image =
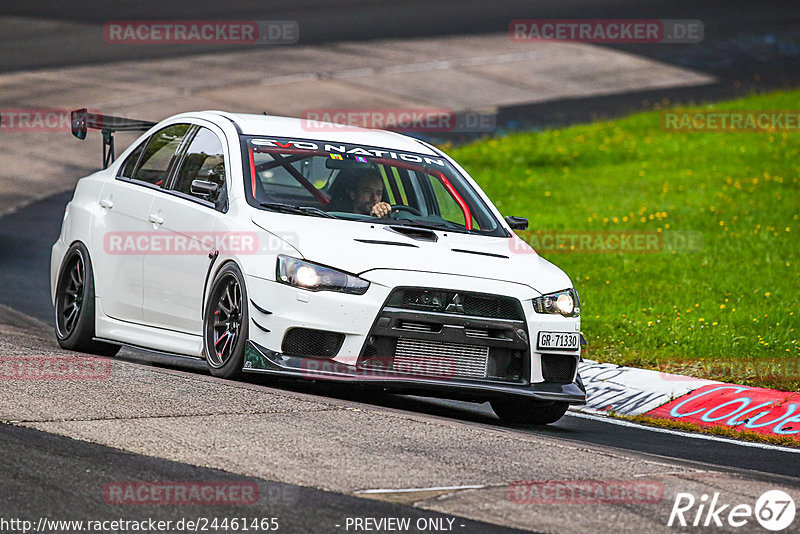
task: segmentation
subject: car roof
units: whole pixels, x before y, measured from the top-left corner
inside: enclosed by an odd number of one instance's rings
[[[344,126],[327,122],[280,116],[236,113],[213,110],[203,112],[182,114],[203,117],[211,119],[210,115],[222,116],[234,123],[242,134],[249,135],[268,136],[345,143],[414,152],[430,155],[440,155],[425,143],[411,137],[394,132],[350,126]]]

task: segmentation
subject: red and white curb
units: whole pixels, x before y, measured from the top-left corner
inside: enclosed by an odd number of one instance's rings
[[[661,372],[594,362],[587,360],[580,364],[579,371],[587,390],[587,406],[577,407],[578,411],[593,413],[606,413],[611,411],[625,415],[644,415],[655,418],[694,423],[701,426],[724,426],[776,436],[792,436],[800,441],[800,394],[713,381]]]

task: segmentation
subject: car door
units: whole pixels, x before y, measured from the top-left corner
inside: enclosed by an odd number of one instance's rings
[[[100,215],[94,219],[92,236],[93,250],[97,251],[93,258],[96,292],[102,312],[113,319],[139,323],[143,322],[143,256],[148,241],[144,239],[151,224],[147,220],[153,200],[165,184],[174,158],[189,129],[189,124],[174,124],[161,129],[144,141],[125,159],[115,179],[105,184],[99,197]]]
[[[146,323],[162,328],[199,335],[202,331],[202,306],[206,277],[218,246],[216,229],[218,220],[227,210],[227,161],[223,132],[209,123],[193,126],[184,149],[177,159],[176,169],[168,187],[155,198],[150,210],[154,232],[160,232],[165,236],[163,253],[147,255],[144,259],[144,294],[143,312]],[[218,188],[213,194],[204,194],[191,189],[194,180],[215,183]]]

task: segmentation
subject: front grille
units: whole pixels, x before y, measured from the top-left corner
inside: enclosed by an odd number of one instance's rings
[[[542,373],[544,380],[556,382],[568,383],[573,381],[577,364],[577,358],[568,355],[546,354],[541,354]]]
[[[344,340],[344,334],[333,332],[320,330],[301,328],[292,328],[284,335],[281,352],[287,355],[308,357],[329,358],[335,357],[342,345]]]
[[[491,337],[490,331],[483,329],[465,328],[465,335],[472,337],[487,338]]]
[[[403,321],[399,324],[401,329],[414,331],[421,332],[430,332],[434,331],[434,325],[426,323],[422,323],[409,321]]]
[[[393,366],[396,371],[415,376],[431,376],[447,378],[487,378],[489,355],[489,347],[404,338],[400,338],[397,342]]]
[[[421,288],[398,288],[392,293],[386,306],[403,309],[501,319],[516,320],[524,320],[524,313],[518,300],[510,297],[459,291]]]

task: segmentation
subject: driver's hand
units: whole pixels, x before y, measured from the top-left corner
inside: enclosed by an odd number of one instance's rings
[[[370,215],[375,217],[384,218],[390,214],[391,210],[391,204],[384,202],[377,202],[371,209]]]

